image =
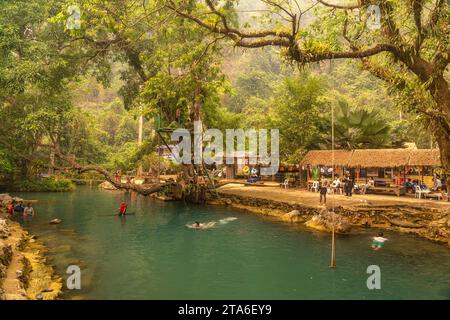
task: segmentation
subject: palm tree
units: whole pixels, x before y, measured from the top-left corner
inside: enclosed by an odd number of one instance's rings
[[[386,147],[389,142],[391,128],[386,119],[381,116],[379,111],[375,110],[369,110],[362,108],[351,108],[346,101],[339,99],[335,117],[335,144],[336,148],[347,149],[378,148]]]

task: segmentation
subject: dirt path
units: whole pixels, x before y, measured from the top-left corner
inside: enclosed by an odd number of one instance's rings
[[[279,187],[245,186],[241,184],[228,184],[217,189],[219,193],[233,195],[248,197],[259,198],[290,203],[295,203],[316,208],[320,207],[319,198],[319,193],[312,192],[300,189],[284,189]],[[336,206],[354,207],[359,206],[372,206],[376,207],[383,206],[401,206],[427,208],[434,208],[450,212],[450,202],[432,200],[418,199],[408,196],[403,196],[399,197],[388,195],[375,195],[371,194],[365,195],[354,194],[351,198],[344,195],[337,194],[335,195],[328,195],[328,201],[327,205],[330,206],[334,197],[334,202]]]
[[[434,241],[444,242],[450,246],[450,202],[433,200],[419,199],[407,196],[398,197],[387,195],[361,195],[357,194],[349,198],[344,195],[328,195],[327,206],[329,210],[334,204],[336,212],[347,220],[352,226],[358,226],[382,228],[417,234]],[[324,207],[319,203],[319,194],[301,189],[287,189],[271,186],[257,186],[232,183],[218,188],[218,193],[222,196],[221,203],[250,211],[255,213],[277,217],[281,220],[298,223],[304,223],[323,212]]]

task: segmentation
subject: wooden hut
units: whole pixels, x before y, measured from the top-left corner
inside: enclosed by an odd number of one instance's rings
[[[410,157],[407,165],[405,169],[405,173],[404,177],[413,180],[418,180],[424,183],[429,186],[433,186],[433,177],[435,169],[440,166],[440,154],[439,149],[417,149],[415,150],[411,150]]]
[[[307,175],[308,181],[313,175],[313,169],[316,168],[326,167],[331,168],[333,167],[333,158],[332,154],[330,150],[313,150],[308,152],[300,163],[304,166],[307,171]],[[347,168],[352,155],[353,151],[345,150],[335,150],[334,155],[334,169],[336,174],[342,176],[344,173],[345,168]]]
[[[399,179],[404,171],[405,166],[407,166],[410,157],[411,149],[363,149],[359,150],[354,150],[348,167],[355,171],[356,180],[368,180],[368,178],[372,177],[386,183],[393,183],[400,184],[401,182]]]
[[[381,184],[391,184],[400,185],[407,179],[418,180],[430,186],[432,185],[432,179],[435,169],[440,166],[439,149],[360,149],[351,151],[343,150],[335,150],[334,161],[336,174],[340,175],[339,173],[345,170],[349,170],[357,182],[363,182],[372,177]],[[331,150],[312,150],[307,153],[300,163],[310,169],[314,167],[331,167],[332,163],[332,154]]]

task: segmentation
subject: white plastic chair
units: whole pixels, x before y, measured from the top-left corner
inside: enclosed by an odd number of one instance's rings
[[[313,181],[311,188],[311,191],[316,192],[320,191],[319,190],[319,182],[317,181]]]
[[[286,190],[289,186],[289,180],[287,179],[285,179],[283,183],[283,186]]]
[[[415,197],[421,199],[423,194],[424,196],[425,199],[426,197],[426,195],[431,191],[427,190],[423,190],[419,185],[416,185],[415,188]]]

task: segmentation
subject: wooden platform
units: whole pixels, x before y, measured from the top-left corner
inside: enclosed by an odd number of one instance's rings
[[[405,188],[401,186],[387,187],[375,187],[371,186],[367,188],[366,193],[389,193],[393,193],[398,196],[406,194]]]

